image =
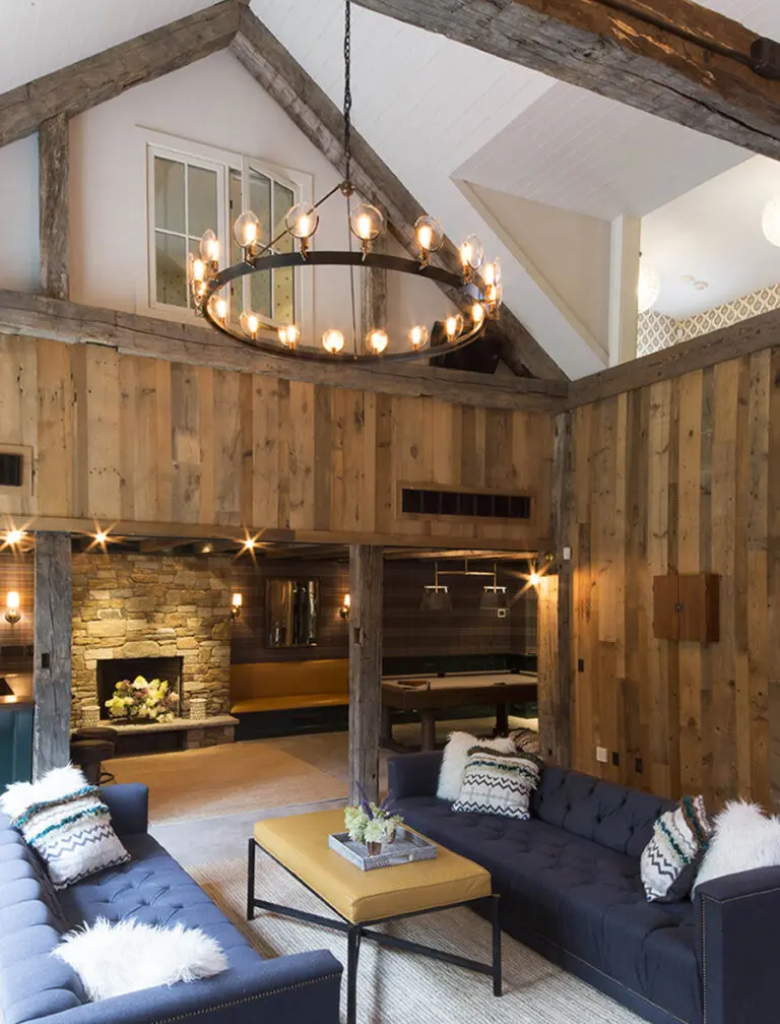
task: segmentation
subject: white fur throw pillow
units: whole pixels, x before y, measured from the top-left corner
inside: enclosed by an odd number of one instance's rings
[[[692,899],[700,885],[709,880],[761,867],[780,866],[780,817],[767,817],[759,806],[742,801],[734,801],[727,804],[725,808],[715,819],[713,832],[693,888]]]
[[[454,732],[450,736],[445,747],[438,783],[437,797],[452,802],[456,801],[460,794],[462,779],[466,766],[469,750],[475,746],[507,754],[516,752],[514,741],[509,737],[487,740],[483,740],[464,732]]]
[[[187,929],[180,923],[170,928],[149,925],[129,919],[115,923],[99,918],[93,926],[69,933],[51,955],[69,964],[79,976],[90,1000],[98,1001],[154,987],[210,977],[224,971],[228,965],[227,959],[218,943],[199,928]]]

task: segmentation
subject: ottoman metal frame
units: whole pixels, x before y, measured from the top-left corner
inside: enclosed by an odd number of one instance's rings
[[[498,895],[491,895],[357,923],[350,921],[281,861],[274,856],[252,837],[248,842],[247,917],[250,921],[254,919],[256,909],[262,909],[278,915],[316,924],[347,934],[347,1024],[356,1024],[357,974],[360,944],[364,938],[381,946],[400,949],[492,977],[494,996],[501,997],[502,990],[500,903]],[[486,910],[492,926],[492,959],[488,964],[373,930],[376,925],[451,909],[457,907],[467,907]],[[258,848],[339,916],[335,919],[256,898],[255,892],[257,848]]]

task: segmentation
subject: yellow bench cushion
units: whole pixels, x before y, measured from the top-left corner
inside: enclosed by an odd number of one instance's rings
[[[231,694],[233,701],[262,697],[284,696],[290,694],[348,693],[348,659],[317,659],[304,661],[286,662],[265,662],[230,665]]]
[[[315,707],[344,706],[348,704],[348,694],[325,694],[299,695],[291,694],[291,695],[272,697],[258,697],[238,701],[231,706],[231,713],[235,714]]]
[[[376,921],[409,913],[446,907],[458,903],[489,896],[492,890],[490,873],[485,869],[438,844],[436,859],[364,872],[328,847],[328,835],[345,830],[343,810],[336,809],[297,816],[262,820],[255,825],[254,836],[259,845],[322,898],[344,918],[354,924]]]

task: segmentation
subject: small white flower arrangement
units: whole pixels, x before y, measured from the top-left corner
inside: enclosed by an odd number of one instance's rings
[[[397,828],[403,824],[403,818],[393,811],[394,800],[391,792],[379,805],[368,800],[362,788],[359,787],[361,798],[359,805],[345,808],[345,827],[352,841],[365,844],[371,853],[379,853],[382,845],[392,843],[395,838]]]

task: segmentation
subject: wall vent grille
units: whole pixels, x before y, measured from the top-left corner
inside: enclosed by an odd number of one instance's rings
[[[23,481],[23,460],[22,455],[9,453],[0,451],[0,486],[21,488]]]
[[[532,513],[532,497],[525,495],[470,491],[437,490],[432,488],[401,487],[401,509],[404,514],[468,518],[524,520],[530,520]]]

